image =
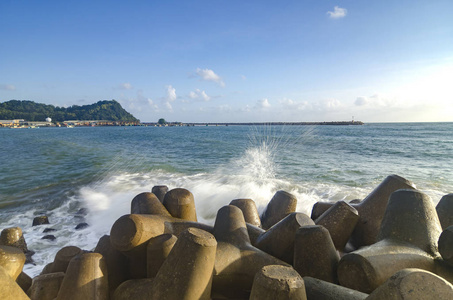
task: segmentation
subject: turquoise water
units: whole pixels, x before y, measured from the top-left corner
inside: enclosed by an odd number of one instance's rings
[[[276,191],[282,189],[292,193],[298,198],[298,210],[309,214],[312,205],[317,201],[333,201],[363,198],[388,175],[397,174],[414,182],[419,189],[426,193],[437,203],[443,195],[452,192],[453,175],[450,170],[453,154],[453,123],[399,123],[395,124],[367,124],[363,126],[269,126],[169,127],[97,127],[73,128],[0,129],[0,229],[19,225],[24,231],[29,248],[37,252],[35,256],[36,266],[29,265],[24,269],[32,276],[37,274],[47,262],[52,261],[57,250],[66,245],[76,245],[90,251],[103,234],[108,234],[111,226],[118,217],[129,212],[131,199],[138,193],[151,190],[154,185],[167,185],[171,188],[184,187],[194,193],[199,221],[213,223],[217,210],[234,199],[244,197],[255,199],[260,212]],[[47,214],[52,224],[31,228],[33,216]],[[56,241],[42,240],[44,227],[55,228]],[[76,231],[74,226],[83,221],[91,225],[87,229]],[[89,209],[86,217],[75,214],[81,208]]]

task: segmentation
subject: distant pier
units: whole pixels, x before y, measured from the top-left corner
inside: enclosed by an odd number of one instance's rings
[[[246,126],[250,126],[270,125],[274,126],[283,125],[293,125],[297,126],[308,125],[344,125],[342,126],[349,125],[364,125],[364,123],[360,121],[333,121],[331,122],[257,122],[235,123],[184,123],[184,126],[235,126],[239,125]]]

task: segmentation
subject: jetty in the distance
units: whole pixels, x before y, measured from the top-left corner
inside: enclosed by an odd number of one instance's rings
[[[185,126],[225,126],[246,125],[258,126],[263,125],[273,125],[271,126],[278,125],[321,125],[364,125],[364,123],[360,121],[332,121],[330,122],[249,122],[227,123],[212,123],[208,122],[198,123],[184,123]]]

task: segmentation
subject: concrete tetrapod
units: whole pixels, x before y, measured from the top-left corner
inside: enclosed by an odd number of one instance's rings
[[[302,213],[291,213],[270,228],[264,233],[259,236],[255,242],[255,246],[267,253],[290,264],[293,264],[294,252],[294,243],[297,230],[302,226],[309,225],[314,225],[314,222],[306,215]]]
[[[395,191],[401,189],[415,189],[415,185],[411,182],[397,175],[390,175],[379,184],[364,200],[357,204],[351,204],[358,212],[359,216],[359,220],[356,225],[352,234],[351,241],[355,248],[370,245],[376,242],[380,227],[387,205],[390,195]],[[319,202],[314,205],[312,213],[312,219],[316,219],[329,208],[335,204],[333,203],[325,203]]]
[[[249,223],[246,223],[246,225],[247,229],[251,244],[256,247],[256,242],[260,236],[266,232],[267,231],[259,227],[253,225]]]
[[[94,300],[109,300],[108,277],[106,264],[102,255],[98,253],[84,253],[75,257],[70,261],[56,300],[85,300],[89,299]]]
[[[33,278],[32,285],[28,293],[32,300],[54,300],[57,296],[65,275],[63,272],[56,272],[58,273],[53,273],[40,275]]]
[[[451,276],[448,271],[433,259],[439,256],[436,245],[441,229],[433,204],[428,196],[416,190],[398,190],[391,195],[382,223],[381,230],[378,236],[379,242],[369,247],[365,247],[346,255],[341,258],[338,269],[338,275],[341,285],[361,291],[370,293],[399,270],[407,268],[418,268],[437,273],[446,273],[441,276]]]
[[[30,299],[27,295],[20,287],[11,277],[9,274],[9,272],[5,270],[1,265],[0,267],[0,299],[5,300],[25,300]]]
[[[172,216],[167,210],[162,204],[155,194],[147,192],[143,192],[134,197],[131,202],[131,214],[153,214],[165,216]]]
[[[326,228],[329,232],[336,249],[340,251],[343,251],[359,219],[358,213],[356,209],[347,203],[343,201],[339,201],[333,205],[333,206],[323,213],[320,217],[315,220],[315,225],[321,225]]]
[[[109,289],[111,294],[121,283],[128,279],[127,276],[128,267],[127,262],[127,257],[125,256],[119,251],[112,247],[109,235],[103,235],[98,242],[94,251],[95,252],[101,254],[104,258],[106,264],[108,276]]]
[[[248,299],[255,275],[263,266],[270,265],[279,265],[290,266],[278,259],[251,245],[242,211],[236,206],[229,205],[223,207],[218,211],[214,227],[214,234],[218,243],[214,268],[213,285],[213,298],[220,297],[224,297],[238,299]]]
[[[15,247],[21,249],[24,253],[28,251],[27,245],[24,238],[21,227],[12,227],[10,228],[6,228],[2,230],[0,237],[0,245],[10,246]]]
[[[271,227],[289,214],[295,212],[297,204],[297,198],[293,195],[287,192],[280,190],[275,193],[275,194],[268,204],[264,212],[261,217],[261,221],[263,229],[267,230]]]
[[[7,246],[0,246],[0,265],[9,275],[15,281],[21,273],[26,259],[23,251],[15,247]]]
[[[164,185],[159,185],[157,186],[153,186],[151,192],[156,195],[160,202],[163,202],[165,195],[168,191],[168,187]]]
[[[257,208],[255,202],[251,199],[235,199],[230,202],[230,205],[232,205],[236,206],[242,210],[244,216],[245,222],[253,225],[259,227],[261,227],[261,222]]]
[[[24,292],[27,292],[30,287],[31,287],[32,283],[32,278],[24,272],[22,271],[16,280],[16,283],[21,287]]]
[[[140,299],[204,299],[210,299],[213,270],[217,243],[213,235],[203,230],[195,228],[190,228],[181,234],[167,258],[159,270],[154,279],[146,279],[130,280],[125,282],[118,287],[114,294],[113,300]]]
[[[55,256],[54,260],[51,266],[51,269],[49,273],[64,272],[66,272],[68,265],[72,258],[83,253],[83,250],[76,246],[66,246],[59,250]]]
[[[269,265],[264,267],[256,273],[251,291],[250,300],[284,300],[288,299],[297,300],[307,300],[303,278],[292,268],[279,265]]]
[[[351,289],[335,284],[318,279],[310,277],[304,276],[303,279],[304,280],[307,297],[308,300],[362,300],[367,298],[368,294],[364,293]]]
[[[167,192],[164,197],[163,204],[171,215],[173,217],[196,222],[197,218],[193,194],[189,191],[185,189],[181,188],[176,188]]]
[[[153,238],[149,240],[147,247],[147,278],[154,278],[175,244],[177,240],[177,236],[170,234],[164,234]]]
[[[436,209],[442,228],[445,229],[450,226],[453,225],[453,193],[446,195],[442,197],[438,204],[437,203]]]
[[[293,265],[295,270],[302,276],[309,276],[333,283],[338,283],[337,272],[338,263],[340,258],[338,253],[335,248],[334,244],[327,229],[319,225],[315,225],[311,226],[303,226],[298,229],[295,236],[294,255],[294,261]]]
[[[377,238],[380,241],[386,239],[390,239],[409,243],[423,250],[429,254],[435,256],[439,256],[437,243],[442,230],[433,202],[429,196],[417,190],[402,189],[392,193],[384,217],[380,231]]]
[[[448,263],[451,266],[453,266],[453,225],[446,228],[439,237],[438,246],[439,251],[444,261]]]
[[[430,272],[423,270],[410,268],[399,271],[388,279],[387,281],[370,294],[367,300],[422,300],[426,299],[447,300],[453,299],[453,285],[452,285],[444,279]]]

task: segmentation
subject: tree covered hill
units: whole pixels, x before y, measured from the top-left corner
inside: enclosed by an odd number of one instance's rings
[[[27,100],[12,100],[0,103],[0,119],[4,120],[19,119],[23,119],[27,121],[44,121],[48,116],[55,122],[62,122],[68,120],[101,120],[127,122],[140,122],[134,116],[122,108],[122,106],[117,101],[113,100],[109,101],[105,100],[89,105],[85,105],[81,106],[75,105],[66,108],[57,106],[42,104]]]

